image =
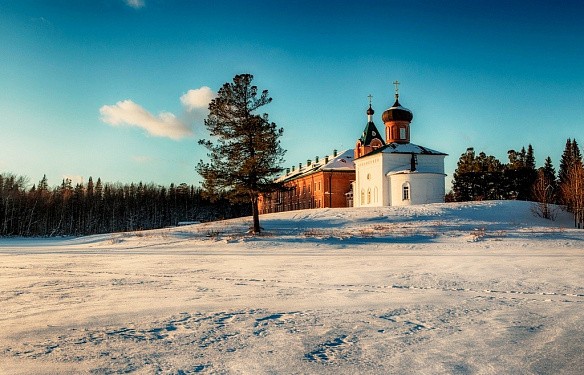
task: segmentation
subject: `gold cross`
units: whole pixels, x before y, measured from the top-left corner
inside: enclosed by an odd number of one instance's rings
[[[369,104],[371,105],[372,99],[373,96],[370,94],[368,96],[369,100]]]

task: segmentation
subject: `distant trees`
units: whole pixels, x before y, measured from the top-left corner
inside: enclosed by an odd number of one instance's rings
[[[584,226],[584,169],[581,152],[575,139],[574,140],[568,139],[560,162],[559,179],[560,203],[564,204],[568,210],[574,214],[575,226],[580,228]]]
[[[46,176],[29,189],[26,178],[8,174],[0,174],[0,236],[38,236],[81,235],[160,228],[175,225],[180,221],[205,221],[249,215],[248,206],[230,204],[226,199],[219,199],[214,203],[202,196],[201,189],[185,184],[176,185],[172,184],[168,187],[142,183],[120,184],[103,183],[98,177],[96,184],[91,177],[86,185],[81,183],[73,185],[71,180],[65,179],[58,186],[50,188]]]
[[[527,151],[523,148],[518,152],[514,150],[508,150],[509,163],[504,167],[504,177],[502,182],[503,188],[506,190],[505,199],[532,200],[532,191],[533,185],[537,177],[537,173],[535,165],[534,151],[530,144]]]
[[[557,214],[550,204],[555,204],[557,201],[558,188],[556,179],[555,170],[552,164],[551,158],[548,156],[545,161],[544,166],[539,168],[537,172],[537,176],[532,189],[532,194],[533,200],[538,203],[534,208],[534,213],[539,216],[548,219],[554,220]]]
[[[532,198],[532,188],[537,176],[537,172],[535,168],[535,161],[533,147],[529,145],[527,151],[523,147],[520,151],[508,150],[509,163],[503,164],[495,157],[481,152],[477,156],[473,148],[469,148],[461,155],[453,176],[453,193],[455,201],[510,199],[528,200]]]
[[[253,233],[260,233],[258,199],[260,194],[271,192],[279,187],[273,182],[276,175],[282,171],[281,165],[285,151],[280,146],[279,138],[284,132],[275,123],[270,122],[267,114],[259,115],[255,111],[272,101],[266,89],[259,94],[257,86],[252,85],[253,76],[248,73],[234,76],[233,83],[225,83],[209,106],[210,113],[204,123],[214,141],[202,140],[198,142],[209,150],[209,162],[200,161],[195,169],[204,178],[203,187],[206,192],[212,195],[223,195],[235,202],[250,202],[253,219]]]
[[[509,163],[503,164],[494,157],[481,152],[477,156],[473,148],[469,148],[460,157],[453,178],[453,190],[445,198],[449,201],[459,201],[501,199],[533,200],[538,203],[535,210],[536,214],[552,220],[555,216],[555,212],[551,209],[550,204],[561,204],[570,212],[574,213],[575,225],[579,227],[584,227],[584,166],[581,152],[576,140],[568,139],[560,161],[559,171],[557,176],[550,157],[546,158],[543,167],[536,169],[533,146],[529,145],[527,150],[523,147],[520,151],[508,150]]]
[[[454,173],[453,186],[454,200],[459,201],[504,199],[505,192],[501,183],[503,176],[503,166],[499,160],[492,156],[488,156],[483,152],[476,154],[473,148],[469,148],[461,155]]]

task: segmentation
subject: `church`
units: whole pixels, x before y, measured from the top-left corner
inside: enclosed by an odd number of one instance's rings
[[[384,135],[380,133],[373,121],[374,111],[370,103],[367,112],[367,123],[353,150],[349,149],[339,153],[335,150],[332,155],[328,155],[321,159],[317,156],[314,161],[309,159],[304,166],[299,162],[298,168],[289,168],[276,181],[284,184],[287,190],[259,196],[259,212],[263,214],[267,213],[312,208],[398,206],[444,202],[445,188],[444,159],[447,154],[414,144],[410,142],[410,128],[413,117],[413,113],[399,103],[398,81],[395,81],[395,103],[382,113],[381,117],[384,124]]]
[[[410,142],[411,126],[414,114],[408,109],[403,107],[399,102],[398,82],[396,80],[395,101],[391,107],[384,111],[381,117],[384,124],[385,141],[373,121],[374,111],[370,104],[367,114],[368,119],[365,128],[354,149],[355,180],[352,184],[353,202],[353,207],[392,206],[401,206],[419,204],[444,202],[445,187],[444,159],[447,154],[425,147]]]

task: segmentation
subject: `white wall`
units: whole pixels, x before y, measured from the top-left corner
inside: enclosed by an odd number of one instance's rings
[[[414,172],[412,173],[404,173],[389,175],[388,179],[391,186],[391,200],[393,206],[401,206],[431,203],[439,203],[444,202],[445,187],[443,174],[425,173]],[[403,187],[405,183],[409,184],[409,200],[403,200]]]
[[[353,192],[353,207],[396,206],[416,204],[443,202],[445,193],[444,166],[444,155],[433,155],[417,154],[417,172],[388,175],[391,171],[409,171],[411,164],[411,154],[385,153],[380,153],[365,158],[361,158],[354,161],[356,169],[356,179]],[[410,182],[410,199],[403,201],[402,196],[402,187],[405,182]],[[368,194],[369,190],[371,195],[370,200]]]
[[[354,207],[364,207],[383,206],[383,186],[385,178],[384,177],[382,160],[383,154],[379,154],[363,159],[358,159],[354,161],[356,169],[356,180],[354,193]],[[362,192],[365,194],[362,200]],[[370,191],[370,199],[368,193]]]

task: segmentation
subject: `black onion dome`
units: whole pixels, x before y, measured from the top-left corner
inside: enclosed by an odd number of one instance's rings
[[[371,105],[370,105],[366,113],[368,115],[372,115],[374,114],[374,110],[372,109]]]
[[[409,109],[402,107],[397,98],[392,107],[388,108],[387,110],[383,112],[382,116],[382,120],[384,123],[392,121],[404,121],[411,122],[413,118],[413,113]]]

